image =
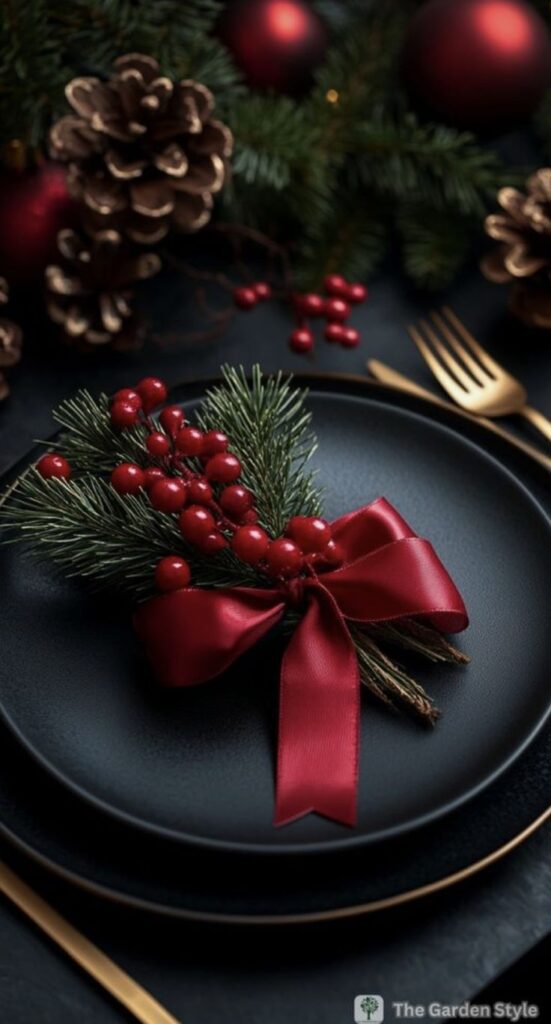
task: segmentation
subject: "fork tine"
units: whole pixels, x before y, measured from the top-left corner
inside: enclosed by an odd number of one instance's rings
[[[467,392],[472,390],[473,384],[479,383],[470,377],[445,346],[427,321],[421,319],[420,326],[424,331],[426,336],[438,354],[459,383]]]
[[[460,342],[443,319],[438,312],[433,310],[430,313],[431,318],[456,353],[462,360],[465,365],[470,371],[476,382],[482,385],[488,380],[488,371],[478,362],[473,357],[467,347]]]
[[[485,368],[496,377],[504,373],[503,369],[475,339],[462,322],[448,306],[443,306],[442,311],[464,340],[470,347]]]
[[[417,347],[422,357],[435,377],[444,389],[451,395],[458,392],[464,393],[456,381],[439,361],[429,346],[424,340],[418,329],[412,325],[408,325],[407,331]]]

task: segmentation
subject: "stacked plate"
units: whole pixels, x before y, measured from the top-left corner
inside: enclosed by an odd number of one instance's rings
[[[523,839],[544,818],[549,800],[549,732],[542,728],[550,709],[548,643],[551,596],[551,523],[530,487],[542,494],[542,471],[522,460],[523,482],[493,456],[494,436],[456,415],[361,380],[309,379],[310,403],[320,444],[316,459],[329,518],[385,495],[421,535],[430,539],[462,592],[472,623],[459,642],[473,660],[466,670],[417,663],[415,670],[444,713],[432,731],[380,708],[367,695],[363,698],[359,822],[352,830],[313,815],[278,830],[272,826],[280,637],[269,638],[223,677],[205,686],[178,692],[156,689],[132,631],[129,609],[94,598],[29,560],[18,545],[0,550],[3,593],[0,705],[1,715],[0,829],[11,841],[71,880],[112,898],[172,914],[256,922],[318,919],[387,906],[454,881]],[[189,412],[202,396],[202,385],[183,385],[179,397]],[[7,485],[25,467],[23,462],[4,480]]]

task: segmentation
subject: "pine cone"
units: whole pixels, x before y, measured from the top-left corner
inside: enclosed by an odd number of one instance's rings
[[[66,340],[85,348],[112,343],[118,349],[136,347],[136,320],[131,303],[133,295],[130,285],[156,274],[160,267],[160,259],[156,254],[137,251],[123,242],[120,234],[111,229],[98,232],[92,240],[79,236],[74,230],[66,229],[58,234],[58,249],[63,259],[61,264],[48,266],[45,272],[47,309],[52,320],[62,326]]]
[[[511,187],[503,188],[498,194],[498,201],[505,213],[487,216],[485,223],[486,234],[502,243],[481,260],[481,269],[488,279],[497,283],[515,282],[510,295],[509,305],[513,313],[530,326],[551,328],[551,168],[541,168],[527,180],[527,195]]]
[[[190,80],[175,82],[159,75],[159,65],[152,57],[129,53],[115,61],[115,72],[107,82],[91,77],[74,78],[66,87],[66,96],[75,113],[62,118],[53,126],[50,136],[52,153],[55,158],[69,163],[69,186],[73,194],[86,205],[85,228],[92,234],[111,226],[133,241],[142,244],[156,243],[168,233],[170,227],[187,233],[196,231],[210,220],[214,194],[222,188],[227,172],[227,161],[232,149],[232,134],[225,125],[210,117],[214,104],[213,96],[205,86]]]
[[[12,320],[5,318],[0,318],[0,367],[5,368],[10,367],[18,363],[21,357],[22,343],[22,331]],[[0,277],[0,305],[6,305],[9,299],[9,290],[7,282],[4,278]],[[9,387],[4,373],[0,370],[0,401],[9,395]]]

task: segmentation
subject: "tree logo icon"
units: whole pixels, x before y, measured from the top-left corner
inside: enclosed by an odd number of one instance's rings
[[[377,995],[359,995],[355,998],[354,1005],[354,1018],[355,1024],[380,1024],[384,1019],[384,1001],[382,997]]]

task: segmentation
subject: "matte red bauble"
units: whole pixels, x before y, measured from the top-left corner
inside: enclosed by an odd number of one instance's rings
[[[219,34],[251,86],[283,93],[298,94],[304,91],[311,85],[313,72],[325,58],[328,42],[327,30],[317,13],[301,0],[238,0],[228,6],[220,22]]]
[[[35,170],[24,174],[4,173],[0,180],[0,274],[8,279],[12,285],[28,282],[40,276],[47,264],[57,257],[56,240],[58,231],[71,223],[74,218],[75,205],[67,190],[65,170],[56,164],[44,163]]]
[[[551,84],[551,33],[532,5],[521,0],[428,0],[412,19],[407,33],[403,57],[403,71],[411,93],[434,114],[455,125],[481,128],[508,127],[527,119],[534,111],[545,91]]]

